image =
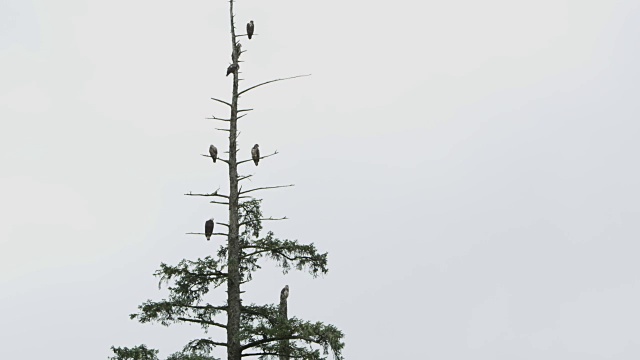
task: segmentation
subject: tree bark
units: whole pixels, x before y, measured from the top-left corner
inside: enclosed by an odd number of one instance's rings
[[[238,104],[238,80],[239,70],[233,72],[233,84],[231,108],[229,139],[229,180],[230,184],[229,199],[229,221],[228,244],[228,284],[227,294],[228,298],[227,325],[227,360],[241,360],[241,352],[239,336],[241,313],[240,284],[241,280],[240,267],[240,249],[239,238],[238,197],[237,146],[236,142],[237,136]],[[233,9],[234,1],[230,0],[230,13],[232,56],[233,64],[238,65],[239,54],[236,50],[236,40]]]
[[[279,360],[289,360],[289,340],[281,340],[280,343],[279,356]],[[288,321],[287,298],[282,296],[280,297],[279,312],[280,317],[283,322]]]

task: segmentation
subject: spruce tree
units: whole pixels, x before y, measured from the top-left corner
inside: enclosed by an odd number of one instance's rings
[[[243,357],[286,359],[326,359],[331,353],[335,359],[342,359],[343,333],[334,326],[287,316],[287,296],[281,295],[279,304],[243,304],[241,286],[252,280],[252,273],[260,269],[259,262],[264,259],[271,260],[286,273],[292,268],[308,271],[313,277],[327,273],[327,253],[320,253],[313,244],[305,245],[295,240],[279,239],[271,232],[263,233],[263,221],[286,219],[284,218],[263,217],[260,200],[254,196],[257,191],[290,186],[264,186],[244,190],[240,183],[253,175],[241,175],[238,170],[240,165],[270,157],[278,152],[256,158],[238,159],[238,121],[252,109],[238,109],[238,103],[241,95],[258,87],[275,82],[300,77],[296,76],[268,81],[240,90],[240,58],[243,52],[240,39],[248,34],[236,34],[234,0],[229,0],[231,60],[227,74],[233,74],[231,101],[211,98],[231,109],[229,118],[211,117],[229,126],[219,130],[228,132],[228,158],[218,157],[216,151],[204,156],[217,158],[209,166],[225,166],[217,160],[228,165],[229,193],[217,191],[197,194],[189,193],[184,195],[208,197],[213,205],[229,206],[228,223],[216,222],[213,236],[222,235],[228,240],[218,248],[217,252],[195,260],[183,260],[174,266],[162,263],[154,275],[167,285],[169,296],[161,301],[149,300],[138,307],[139,311],[129,317],[143,323],[157,323],[167,326],[177,323],[198,323],[205,332],[210,328],[223,328],[226,332],[226,340],[207,337],[194,339],[177,352],[169,356],[166,360],[212,360],[211,352],[214,347],[226,347],[228,360],[239,360]],[[157,360],[158,351],[142,345],[132,348],[111,347],[114,353],[112,360]],[[226,285],[227,301],[223,304],[210,304],[207,294]],[[227,232],[219,232],[220,225]],[[200,236],[204,233],[188,233]]]

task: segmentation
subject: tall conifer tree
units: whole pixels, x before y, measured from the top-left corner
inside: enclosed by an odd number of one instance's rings
[[[185,195],[210,197],[212,204],[228,206],[228,223],[217,222],[212,236],[221,235],[226,237],[226,244],[221,245],[215,254],[194,260],[182,260],[176,265],[161,264],[154,275],[167,285],[169,296],[161,301],[149,300],[138,307],[140,311],[129,316],[142,323],[153,322],[167,326],[176,323],[197,323],[206,331],[210,328],[220,328],[226,330],[226,339],[203,337],[192,340],[179,351],[169,356],[166,360],[212,360],[211,352],[214,347],[226,347],[227,360],[239,360],[243,357],[286,359],[325,359],[331,353],[335,359],[342,359],[343,335],[335,326],[288,317],[286,307],[287,298],[281,296],[279,304],[242,304],[242,285],[252,280],[252,273],[260,268],[258,262],[262,259],[271,259],[286,273],[292,268],[308,271],[314,277],[321,273],[327,273],[327,253],[320,253],[313,244],[305,245],[295,241],[277,238],[272,232],[262,233],[263,221],[281,219],[262,216],[261,200],[254,197],[256,191],[290,186],[267,186],[243,190],[240,183],[253,175],[240,175],[238,169],[241,164],[250,165],[255,158],[238,159],[238,120],[244,117],[251,109],[238,109],[240,95],[264,85],[301,76],[272,80],[239,90],[240,57],[244,52],[240,38],[248,39],[246,34],[236,34],[234,0],[229,0],[231,53],[232,61],[227,70],[227,75],[233,75],[231,102],[211,98],[231,109],[229,118],[211,117],[229,126],[221,129],[229,134],[228,159],[217,156],[217,160],[228,166],[229,191]],[[111,347],[114,353],[113,360],[157,360],[158,351],[142,345],[131,348]],[[227,300],[225,304],[211,304],[208,300],[208,293],[226,284]],[[253,36],[251,41],[259,41],[259,30]],[[224,164],[209,161],[208,166],[219,166]],[[276,153],[258,156],[258,160],[272,156]],[[204,241],[204,233],[189,233],[200,235]]]

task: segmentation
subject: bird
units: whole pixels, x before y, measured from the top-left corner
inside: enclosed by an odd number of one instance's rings
[[[258,163],[260,158],[259,145],[257,144],[255,144],[251,151],[252,158],[256,166],[258,166]]]
[[[214,226],[214,218],[211,218],[205,222],[205,235],[207,239],[207,241],[209,241],[212,235]]]
[[[253,35],[254,31],[254,23],[252,19],[248,24],[247,22],[247,26],[246,26],[248,38],[251,39]]]
[[[285,286],[281,291],[281,295],[280,293],[281,300],[286,300],[288,298],[289,294],[289,287],[290,286],[286,285]]]
[[[218,150],[217,149],[214,145],[210,145],[209,150],[210,155],[212,158],[214,163],[216,163]]]
[[[227,76],[232,73],[234,73],[239,69],[239,65],[237,64],[232,64],[227,68],[227,71],[226,76]]]

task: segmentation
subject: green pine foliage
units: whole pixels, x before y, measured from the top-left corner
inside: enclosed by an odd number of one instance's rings
[[[139,306],[139,311],[129,317],[143,323],[157,323],[167,326],[177,323],[196,323],[205,331],[212,327],[226,328],[223,322],[227,306],[210,304],[207,300],[207,293],[225,284],[226,278],[227,246],[221,245],[215,257],[209,256],[195,260],[183,260],[173,266],[162,263],[154,275],[159,279],[159,286],[165,285],[169,293],[168,297],[159,301],[149,300]],[[260,358],[277,357],[283,350],[279,341],[288,340],[289,359],[306,359],[315,360],[326,359],[331,353],[336,360],[342,359],[343,333],[333,325],[306,321],[293,317],[286,319],[280,318],[277,304],[255,305],[242,306],[242,318],[240,335],[243,355],[254,354]],[[260,238],[262,227],[260,201],[253,199],[240,205],[243,228],[241,235],[242,252],[241,259],[242,278],[244,283],[251,281],[253,272],[261,268],[262,260],[271,260],[286,273],[293,269],[309,272],[313,277],[327,273],[327,253],[320,253],[314,244],[304,245],[295,240],[277,239],[271,231]],[[190,342],[184,347],[183,352],[172,355],[165,360],[209,360],[208,355],[215,346],[224,346],[224,342],[208,338],[199,338]],[[113,348],[115,355],[112,360],[157,360],[157,351],[141,346],[133,348]]]
[[[110,357],[111,360],[158,360],[157,354],[159,350],[149,349],[144,344],[132,348],[122,347],[124,348],[116,347],[118,348],[112,346],[111,348],[115,355],[114,357]]]

